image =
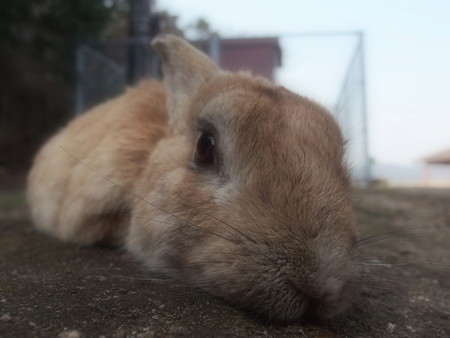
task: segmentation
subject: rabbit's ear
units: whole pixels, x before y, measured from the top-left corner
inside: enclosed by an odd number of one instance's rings
[[[193,96],[197,91],[202,83],[215,75],[219,70],[207,56],[192,46],[182,39],[172,35],[164,34],[156,37],[152,42],[152,46],[157,52],[161,58],[164,77],[164,81],[168,94],[168,100],[171,123],[175,131],[183,129],[186,125],[187,120],[186,111]]]

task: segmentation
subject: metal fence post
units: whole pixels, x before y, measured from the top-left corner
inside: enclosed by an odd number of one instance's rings
[[[83,82],[84,77],[83,77],[85,65],[84,55],[83,51],[85,45],[79,44],[76,49],[76,72],[75,77],[76,75],[75,92],[75,115],[81,114],[83,109],[84,104],[83,91]]]
[[[208,42],[208,54],[211,59],[216,65],[220,67],[220,53],[221,43],[219,35],[215,33],[214,33],[210,35]]]
[[[128,84],[136,84],[145,73],[146,63],[146,48],[145,43],[148,39],[148,34],[151,8],[149,0],[130,0],[130,37],[131,39],[128,53]]]
[[[365,164],[365,177],[366,181],[365,184],[369,185],[372,178],[371,167],[371,159],[369,155],[368,142],[368,125],[367,102],[366,83],[365,60],[365,53],[364,49],[365,47],[364,40],[364,36],[363,32],[360,32],[359,39],[359,46],[361,55],[360,72],[361,70],[362,104],[362,120],[363,126],[362,126],[364,137],[364,142]]]

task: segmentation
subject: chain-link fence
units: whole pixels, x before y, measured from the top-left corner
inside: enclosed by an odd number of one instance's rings
[[[306,33],[288,35],[275,38],[251,39],[227,39],[221,40],[215,35],[210,40],[193,43],[198,47],[210,55],[213,60],[223,68],[234,70],[243,68],[264,76],[300,94],[308,96],[322,103],[333,112],[341,127],[347,142],[347,158],[354,182],[363,186],[370,182],[370,160],[367,148],[366,93],[365,80],[363,35],[357,32]],[[77,63],[76,110],[79,113],[97,104],[122,92],[130,81],[130,60],[141,62],[139,69],[143,77],[159,77],[158,61],[150,47],[150,40],[136,40],[104,41],[78,46]]]
[[[105,40],[82,44],[78,46],[76,56],[76,69],[75,110],[76,114],[80,114],[93,106],[106,100],[114,97],[123,92],[128,84],[137,82],[141,78],[160,78],[160,72],[159,61],[151,47],[151,39],[121,39],[119,40]],[[212,56],[213,60],[218,60],[218,47],[219,41],[215,35],[210,41],[193,42],[195,46]]]
[[[371,173],[370,168],[371,162],[368,151],[367,118],[366,87],[366,83],[364,63],[364,42],[362,33],[358,38],[351,60],[348,66],[338,99],[334,107],[333,112],[343,131],[344,135],[348,141],[346,151],[347,160],[352,170],[352,174],[353,180],[362,185],[367,185],[371,179]]]
[[[325,106],[333,113],[340,125],[346,141],[346,159],[351,171],[353,181],[360,186],[366,186],[371,181],[370,166],[370,160],[367,147],[366,96],[363,45],[363,34],[359,32],[314,32],[285,35],[280,37],[283,54],[283,64],[278,73],[277,79],[279,83],[300,94],[312,98]]]
[[[125,39],[123,40],[107,40],[79,45],[77,49],[76,64],[77,80],[75,98],[75,110],[78,115],[84,111],[97,104],[115,96],[123,92],[126,86],[135,75],[130,72],[130,59],[140,64],[134,66],[139,66],[140,77],[152,77],[159,72],[156,58],[151,48],[149,39]]]

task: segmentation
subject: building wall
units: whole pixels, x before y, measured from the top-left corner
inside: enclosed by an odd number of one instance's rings
[[[281,51],[278,43],[278,39],[274,38],[270,38],[266,39],[246,39],[222,40],[220,47],[220,66],[224,69],[231,71],[247,70],[251,72],[255,75],[260,75],[272,81],[275,81],[275,71],[277,67],[281,65]]]

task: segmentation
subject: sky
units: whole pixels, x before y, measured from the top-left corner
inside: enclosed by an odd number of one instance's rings
[[[388,163],[406,166],[419,163],[422,157],[450,148],[450,1],[438,0],[380,0],[374,1],[352,0],[276,0],[229,0],[225,1],[211,0],[156,0],[157,8],[166,10],[179,17],[179,24],[183,27],[199,18],[205,18],[222,37],[254,37],[272,36],[291,37],[281,39],[283,54],[283,65],[278,74],[278,81],[289,88],[317,100],[325,105],[333,105],[353,46],[348,37],[316,40],[295,38],[295,33],[321,31],[364,31],[367,92],[369,147],[370,154],[376,163]],[[318,68],[317,61],[323,62],[323,68]]]

